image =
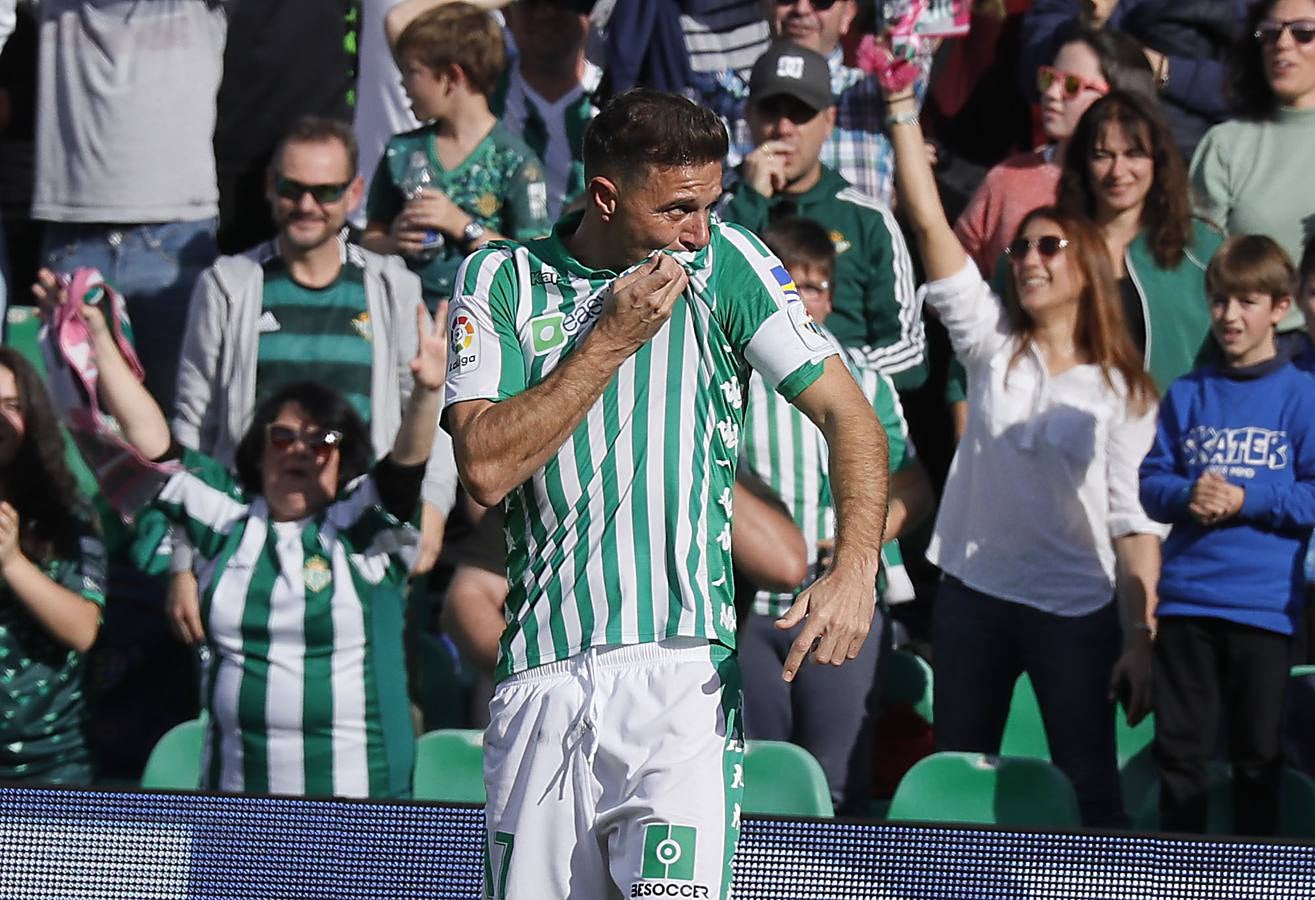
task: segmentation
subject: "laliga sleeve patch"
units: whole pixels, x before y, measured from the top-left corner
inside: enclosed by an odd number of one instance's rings
[[[831,345],[824,333],[812,318],[801,300],[794,300],[787,305],[786,312],[794,329],[806,347],[811,351],[818,352],[830,350]]]
[[[452,315],[450,321],[450,342],[448,374],[464,374],[478,369],[481,360],[480,345],[480,334],[471,315],[459,307]]]

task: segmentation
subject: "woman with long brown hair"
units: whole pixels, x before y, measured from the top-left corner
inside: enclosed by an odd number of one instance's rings
[[[998,753],[1016,679],[1029,673],[1041,708],[1052,757],[1075,785],[1085,824],[1107,826],[1124,822],[1116,759],[1112,683],[1129,683],[1143,705],[1149,661],[1146,609],[1158,576],[1159,526],[1146,516],[1138,500],[1137,467],[1153,439],[1156,390],[1127,334],[1108,254],[1096,228],[1082,216],[1047,206],[1027,214],[1007,249],[1010,273],[1004,298],[995,294],[966,253],[943,213],[910,99],[890,95],[888,124],[895,153],[899,201],[915,232],[927,275],[926,298],[943,322],[968,376],[968,422],[950,469],[928,557],[945,572],[934,613],[935,715],[937,749]],[[1116,582],[1128,608],[1129,640],[1122,654]]]
[[[85,714],[81,678],[82,658],[98,634],[103,603],[104,551],[64,457],[65,445],[43,383],[32,365],[12,348],[0,347],[0,658],[0,779],[36,782],[91,783],[92,761],[84,736]]]
[[[1204,346],[1211,347],[1209,305],[1205,291],[1205,267],[1223,239],[1219,231],[1192,216],[1186,163],[1154,102],[1134,93],[1115,91],[1095,102],[1080,120],[1070,142],[1059,187],[1059,204],[1094,220],[1110,255],[1129,331],[1159,389],[1192,370]]]

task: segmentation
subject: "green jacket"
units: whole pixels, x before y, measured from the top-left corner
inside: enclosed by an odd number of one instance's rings
[[[1201,220],[1193,219],[1191,235],[1183,258],[1174,269],[1162,269],[1154,258],[1144,229],[1125,250],[1125,264],[1141,301],[1146,337],[1144,366],[1162,393],[1174,380],[1193,370],[1201,359],[1213,351],[1213,340],[1210,334],[1210,308],[1205,289],[1204,270],[1223,239],[1217,231]],[[1001,256],[991,286],[1001,297],[1009,274],[1007,257]]]
[[[772,218],[771,210],[782,204],[792,204],[797,215],[814,219],[828,229],[837,254],[832,300],[834,308],[825,325],[845,347],[858,349],[861,361],[891,377],[898,390],[919,388],[927,377],[924,330],[911,260],[898,225],[889,209],[856,189],[834,171],[823,165],[819,182],[802,194],[778,194],[768,199],[738,178],[719,203],[718,212],[722,219],[743,226],[761,236]]]
[[[1210,308],[1205,288],[1205,268],[1224,238],[1201,220],[1193,219],[1191,236],[1182,261],[1174,269],[1163,269],[1155,261],[1144,229],[1130,244],[1125,252],[1125,262],[1132,281],[1142,301],[1146,335],[1145,367],[1162,393],[1172,381],[1192,371],[1203,351],[1212,349]]]

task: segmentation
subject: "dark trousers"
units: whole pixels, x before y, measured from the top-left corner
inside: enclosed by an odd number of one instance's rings
[[[936,599],[933,623],[935,740],[937,749],[998,754],[1016,681],[1021,673],[1028,672],[1036,694],[1053,762],[1066,774],[1076,790],[1085,826],[1115,827],[1125,825],[1115,743],[1115,710],[1109,695],[1109,678],[1122,646],[1117,608],[1113,601],[1092,614],[1073,617],[1056,615],[979,592],[948,576],[941,584]]]
[[[745,735],[748,739],[790,741],[809,751],[819,761],[828,781],[834,806],[840,815],[866,816],[871,812],[873,773],[873,731],[877,676],[883,641],[883,612],[878,608],[859,656],[838,667],[806,661],[789,684],[780,675],[791,645],[803,629],[803,623],[788,631],[777,630],[774,618],[753,614],[747,617],[736,640],[742,676]]]
[[[1154,655],[1153,707],[1156,718],[1155,756],[1161,779],[1161,827],[1167,831],[1203,833],[1207,824],[1208,764],[1214,755],[1221,716],[1227,724],[1230,756],[1233,766],[1234,832],[1247,835],[1272,835],[1277,831],[1283,762],[1280,735],[1284,696],[1289,676],[1289,636],[1216,618],[1168,616],[1160,619]]]

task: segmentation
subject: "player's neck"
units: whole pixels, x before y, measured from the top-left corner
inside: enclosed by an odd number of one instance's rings
[[[563,243],[570,254],[583,266],[592,270],[609,270],[619,272],[637,260],[626,260],[624,254],[610,242],[608,230],[603,223],[586,211],[576,231],[563,237]]]

